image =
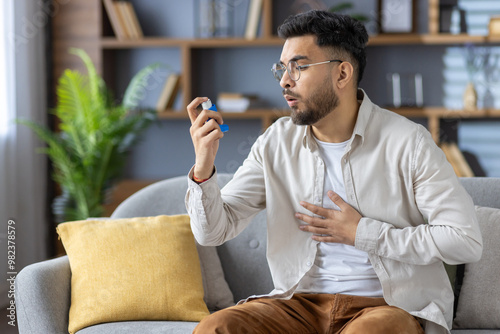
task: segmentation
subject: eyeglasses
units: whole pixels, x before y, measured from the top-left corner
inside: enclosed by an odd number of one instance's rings
[[[294,81],[299,81],[301,73],[301,69],[316,65],[325,64],[333,62],[344,62],[341,60],[329,60],[312,64],[298,65],[296,61],[290,61],[286,67],[283,64],[279,63],[274,64],[271,70],[274,76],[277,81],[281,81],[286,69],[288,73],[290,78]]]

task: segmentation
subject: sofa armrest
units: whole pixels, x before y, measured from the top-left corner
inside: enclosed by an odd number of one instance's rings
[[[47,333],[68,333],[68,322],[70,303],[70,290],[71,274],[69,262],[67,255],[58,258],[33,264],[26,267],[18,273],[16,280],[16,285],[15,295],[19,333],[24,334]]]

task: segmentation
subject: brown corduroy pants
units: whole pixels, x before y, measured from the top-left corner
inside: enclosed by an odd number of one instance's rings
[[[193,333],[200,334],[216,333],[241,334],[297,333],[360,334],[366,333],[371,334],[424,334],[423,330],[418,321],[406,311],[396,307],[387,305],[383,298],[375,298],[336,294],[296,294],[289,300],[261,298],[216,312],[202,320]]]

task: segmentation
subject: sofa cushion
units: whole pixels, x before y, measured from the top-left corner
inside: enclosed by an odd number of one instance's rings
[[[164,320],[197,321],[210,314],[203,300],[203,286],[199,258],[187,215],[178,215],[108,220],[87,220],[60,224],[57,229],[69,258],[72,273],[71,284],[71,303],[69,315],[69,332],[74,333],[82,328],[106,322],[138,320]]]
[[[183,334],[188,334],[192,333],[198,322],[160,321],[136,321],[132,322],[118,322],[95,325],[83,329],[76,334],[145,334],[143,333],[152,334],[164,334],[168,333]]]
[[[457,313],[454,323],[454,328],[500,328],[500,285],[499,276],[500,278],[500,248],[497,241],[500,240],[500,209],[476,206],[476,211],[483,239],[483,253],[481,258],[478,262],[465,265],[463,282],[458,300]]]
[[[214,312],[235,305],[233,295],[225,278],[221,263],[216,247],[210,246],[202,246],[196,243],[200,262],[203,281],[204,299],[210,312]]]

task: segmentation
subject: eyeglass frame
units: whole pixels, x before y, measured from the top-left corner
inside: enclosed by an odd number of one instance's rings
[[[289,76],[291,80],[295,81],[295,82],[299,80],[301,76],[301,69],[316,65],[325,64],[333,62],[340,62],[340,63],[344,62],[343,60],[335,59],[333,60],[329,60],[321,62],[309,64],[299,65],[298,64],[296,60],[292,60],[288,62],[288,64],[284,67],[288,73]],[[289,70],[290,64],[293,62],[298,65],[296,67],[298,71],[298,77],[297,79],[293,79],[291,75],[291,70]],[[276,80],[279,82],[282,80],[284,73],[283,71],[283,75],[279,79],[277,75],[277,70],[276,68],[279,64],[282,68],[284,64],[280,63],[275,63],[271,69]]]

